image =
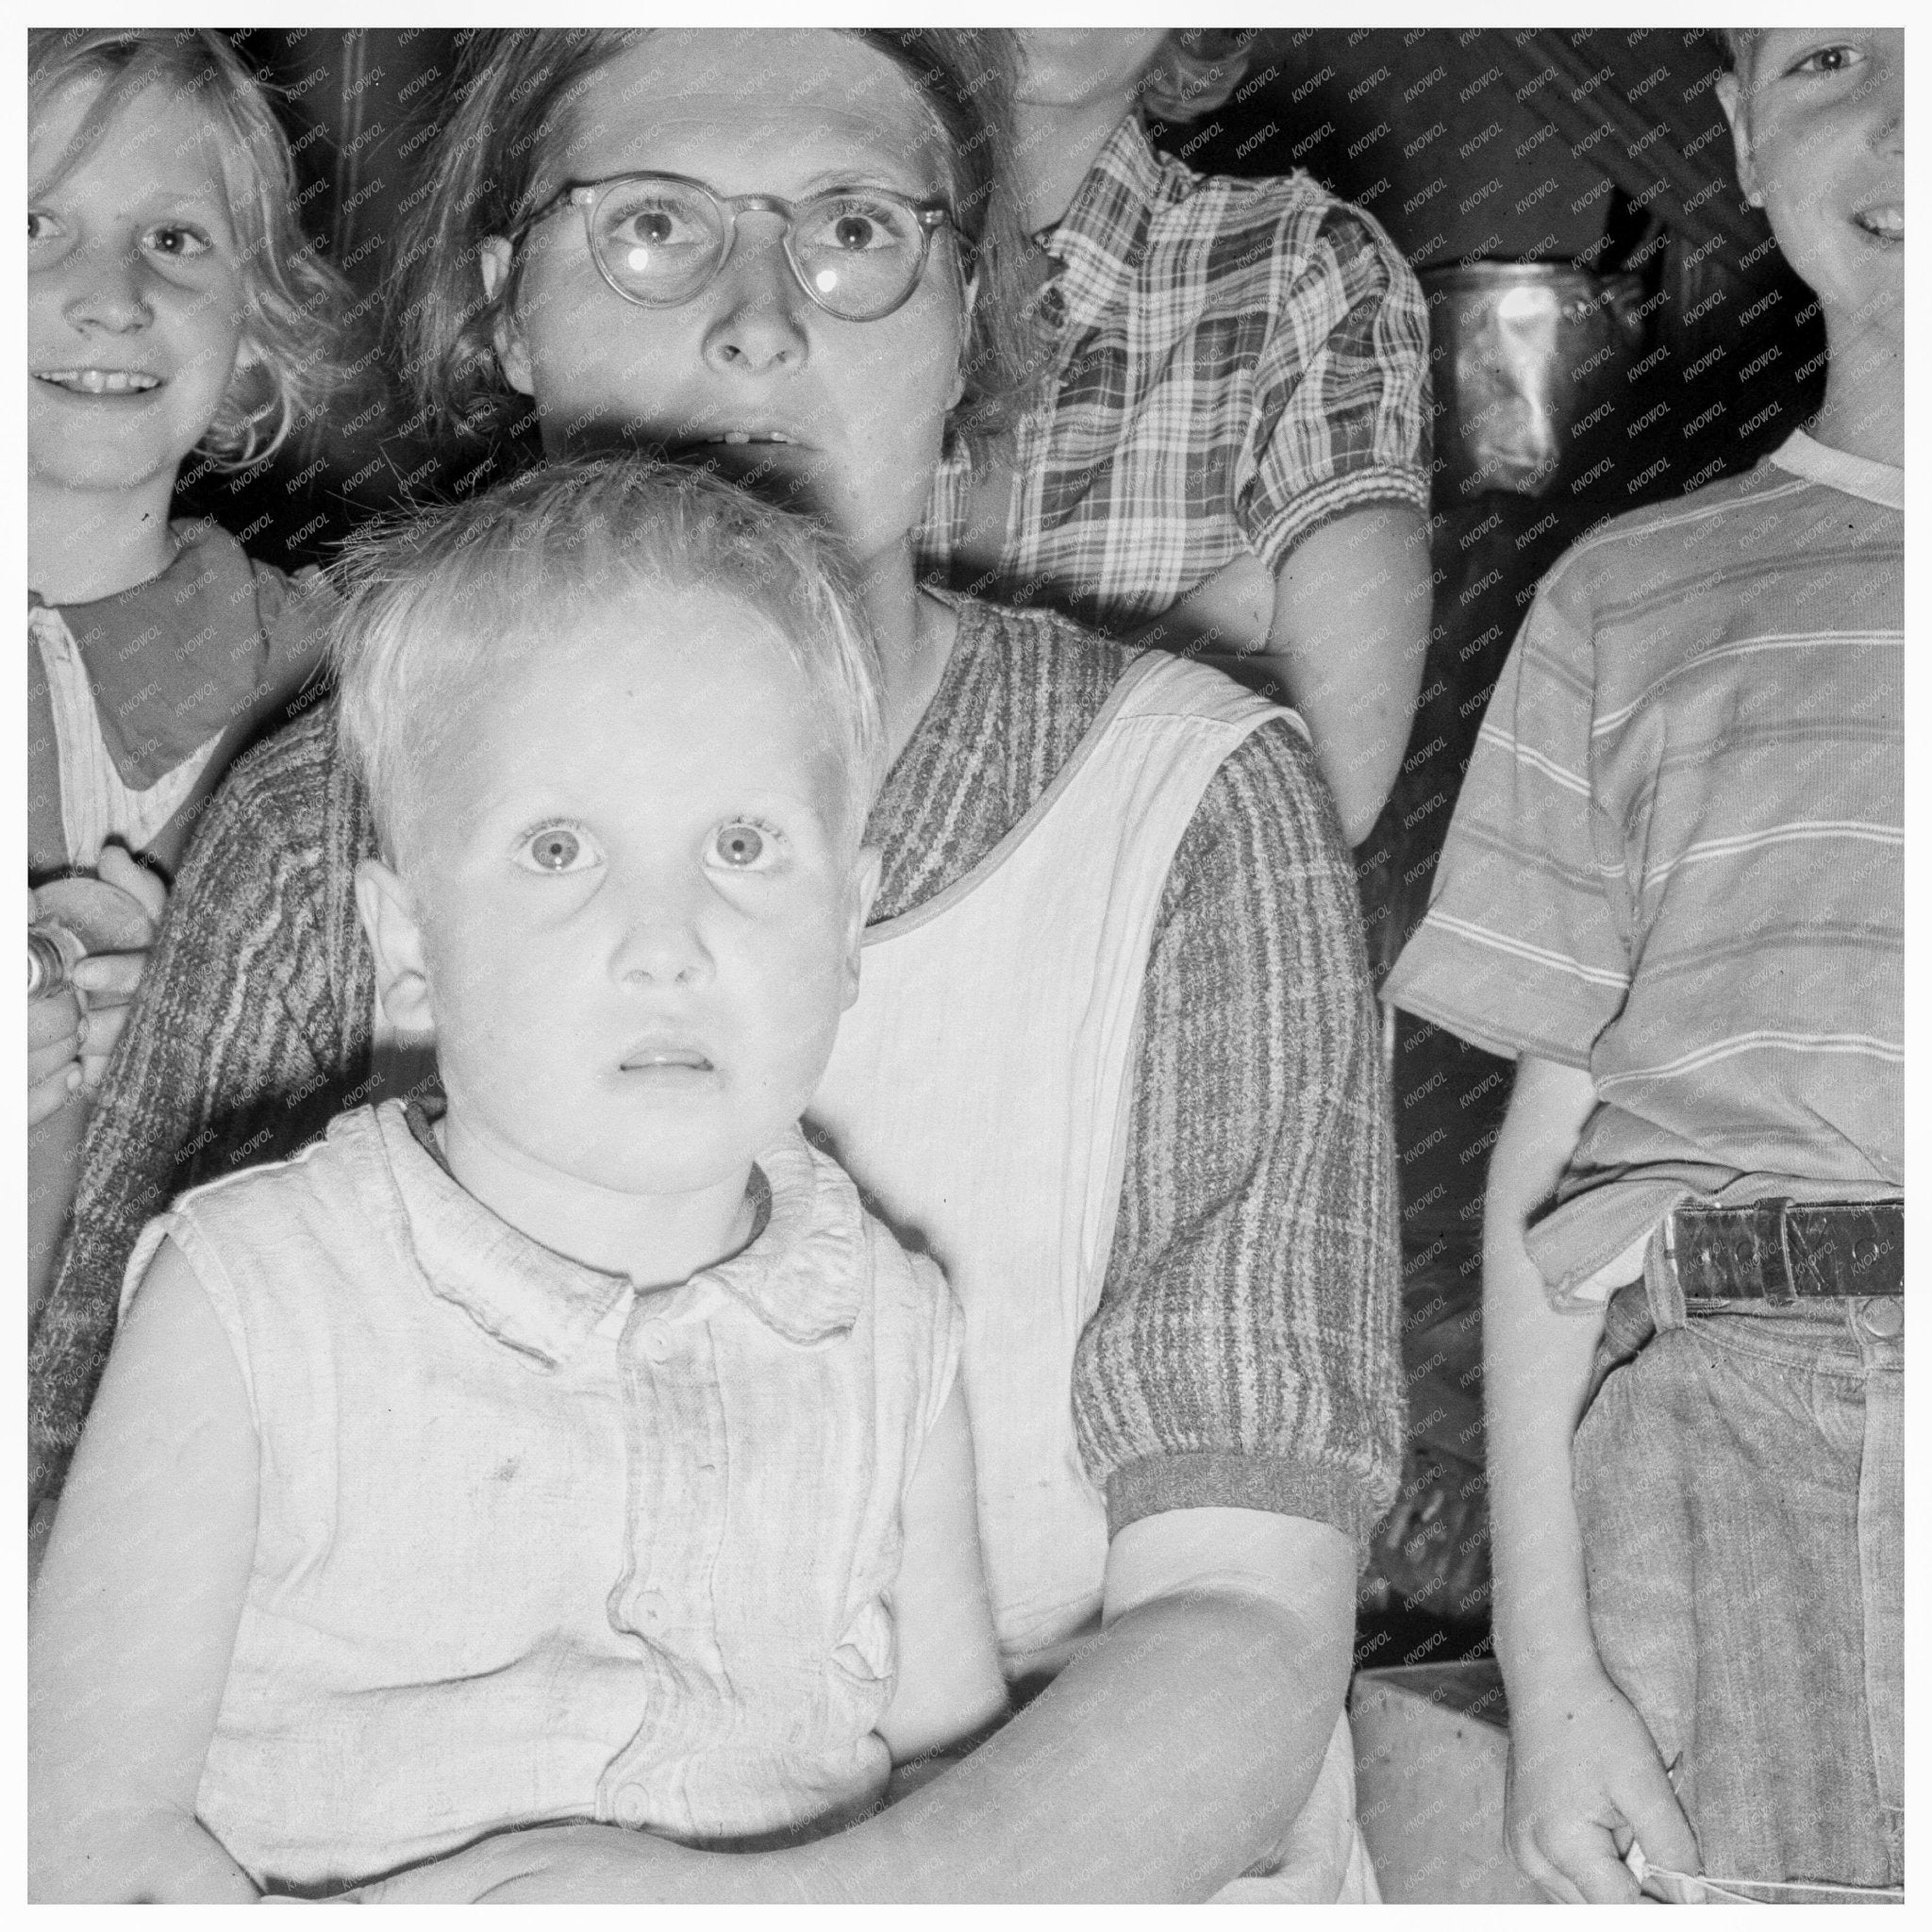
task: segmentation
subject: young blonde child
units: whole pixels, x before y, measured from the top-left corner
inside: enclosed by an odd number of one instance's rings
[[[145,958],[126,936],[151,930],[202,802],[245,742],[274,721],[319,665],[326,609],[315,585],[252,559],[214,524],[170,521],[176,475],[192,452],[236,468],[269,455],[333,387],[336,306],[347,288],[308,248],[295,221],[291,152],[265,94],[221,34],[198,29],[35,29],[29,36],[28,439],[28,864],[30,891],[52,877],[95,874],[133,900],[96,923],[74,911],[89,895],[53,892],[28,909],[81,927],[82,941],[115,946],[76,965],[69,986],[29,1002],[29,1124],[35,1135],[35,1278],[43,1273],[71,1193],[70,1154],[79,1118],[55,1119],[96,1086]]]
[[[1895,1896],[1903,1879],[1903,32],[1782,26],[1735,34],[1721,88],[1743,187],[1823,308],[1831,364],[1821,414],[1748,475],[1619,520],[1572,551],[1542,586],[1486,718],[1424,925],[1395,968],[1390,998],[1520,1063],[1487,1187],[1484,1309],[1499,1653],[1512,1718],[1507,1830],[1519,1862],[1554,1898],[1619,1901],[1638,1890],[1624,1855],[1669,1896],[1803,1901]]]
[[[34,1605],[35,1893],[179,1900],[337,1889],[518,1825],[584,1819],[708,1843],[753,1844],[845,1822],[881,1797],[890,1769],[986,1725],[1006,1705],[979,1560],[956,1308],[935,1264],[906,1253],[796,1125],[857,987],[858,942],[878,861],[859,839],[883,757],[875,660],[823,539],[724,484],[625,463],[558,468],[357,546],[340,645],[344,740],[372,791],[386,857],[362,863],[357,896],[391,1020],[435,1041],[446,1108],[391,1101],[340,1117],[318,1147],[191,1193],[149,1229],[128,1272],[129,1308],[73,1469]]]

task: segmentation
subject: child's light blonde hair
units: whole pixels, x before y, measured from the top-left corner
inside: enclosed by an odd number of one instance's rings
[[[341,745],[368,791],[386,856],[406,859],[414,843],[407,811],[425,771],[446,754],[472,695],[496,672],[501,647],[566,633],[583,614],[626,597],[700,591],[740,601],[767,619],[807,683],[840,772],[842,829],[856,847],[886,765],[877,654],[858,593],[833,540],[808,518],[772,507],[709,473],[632,457],[550,463],[469,500],[401,517],[353,538],[330,574],[344,597],[332,634]]]
[[[119,29],[40,28],[29,32],[29,125],[75,86],[98,89],[66,150],[35,190],[50,189],[106,138],[122,108],[150,87],[196,101],[209,125],[249,307],[242,332],[257,359],[234,378],[200,446],[222,467],[242,468],[273,455],[297,425],[317,415],[343,381],[338,317],[353,298],[347,280],[320,258],[300,227],[294,169],[289,143],[263,87],[221,33],[208,29],[142,27]]]

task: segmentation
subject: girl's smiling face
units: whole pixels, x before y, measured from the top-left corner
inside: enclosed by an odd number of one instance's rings
[[[843,322],[819,309],[799,286],[782,252],[780,217],[745,210],[729,258],[708,288],[681,308],[649,308],[624,300],[599,275],[578,211],[565,207],[517,242],[519,279],[514,315],[499,336],[499,355],[510,383],[535,399],[546,449],[554,455],[619,439],[705,450],[741,475],[763,471],[795,486],[864,563],[903,541],[924,511],[951,406],[958,399],[969,301],[951,230],[937,231],[920,282],[903,307],[876,322]],[[538,198],[564,185],[644,170],[690,176],[722,196],[766,193],[795,203],[838,187],[887,188],[917,202],[945,199],[941,131],[904,75],[884,55],[835,31],[658,32],[592,74],[573,103],[568,132],[545,162]],[[486,242],[484,275],[493,290],[510,268],[511,243]]]
[[[208,123],[190,102],[153,87],[122,105],[111,123],[65,173],[57,173],[97,92],[75,86],[31,131],[30,182],[50,184],[29,198],[28,428],[30,475],[36,483],[80,491],[112,491],[168,478],[206,434],[246,351],[243,320],[247,297],[223,180],[208,145]]]
[[[1736,74],[1720,76],[1719,94],[1732,124],[1740,182],[1751,200],[1764,207],[1786,259],[1819,297],[1833,339],[1834,360],[1868,329],[1893,335],[1902,328],[1904,223],[1902,28],[1765,28],[1753,35]]]

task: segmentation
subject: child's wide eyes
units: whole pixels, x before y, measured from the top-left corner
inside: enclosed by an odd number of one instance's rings
[[[28,239],[30,243],[58,239],[63,232],[58,221],[46,211],[30,208],[28,211]]]
[[[213,245],[211,240],[197,228],[183,224],[166,224],[150,230],[146,238],[148,245],[158,255],[177,259],[191,259],[209,253]]]
[[[750,821],[735,821],[719,827],[712,838],[712,851],[717,860],[729,869],[742,871],[756,870],[767,863],[775,852],[775,839],[768,830]]]
[[[520,841],[515,856],[518,863],[527,869],[554,875],[590,870],[600,862],[600,856],[591,837],[579,827],[563,824],[541,826]]]

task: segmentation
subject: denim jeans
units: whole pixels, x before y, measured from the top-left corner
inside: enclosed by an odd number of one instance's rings
[[[1648,1724],[1697,1836],[1705,1871],[1714,1875],[1875,1888],[1903,1885],[1903,1297],[1815,1301],[1781,1308],[1756,1302],[1684,1303],[1674,1278],[1653,1259],[1649,1280],[1620,1290],[1607,1308],[1592,1398],[1575,1438],[1573,1465],[1593,1631],[1605,1669]]]

